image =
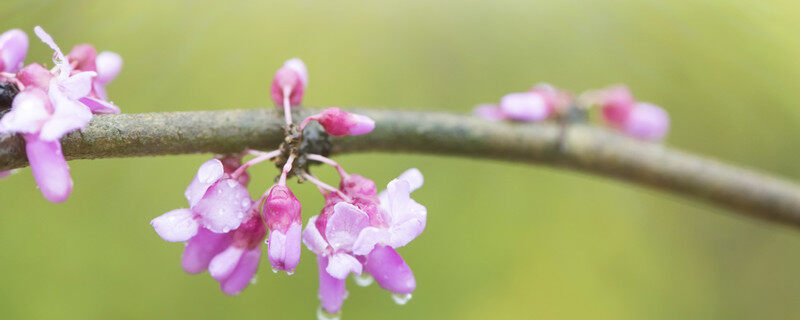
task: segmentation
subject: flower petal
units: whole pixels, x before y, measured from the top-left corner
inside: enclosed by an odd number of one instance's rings
[[[388,198],[388,207],[387,214],[390,220],[389,223],[392,238],[390,242],[394,248],[406,245],[423,231],[426,223],[427,211],[425,207],[410,198],[410,192],[411,186],[406,180],[396,179],[389,183],[387,187]]]
[[[504,114],[509,118],[521,121],[540,121],[545,119],[549,114],[549,109],[544,98],[540,94],[536,93],[527,92],[525,93],[511,93],[504,96],[501,100],[499,105],[502,112]]]
[[[72,131],[85,128],[92,117],[91,111],[84,105],[65,96],[57,87],[56,81],[51,81],[50,89],[48,94],[53,106],[54,111],[52,117],[42,127],[40,135],[41,139],[50,141],[59,139],[68,133]]]
[[[175,209],[151,220],[150,224],[152,225],[159,236],[166,241],[175,242],[187,241],[197,234],[199,225],[195,218],[195,214],[189,209]]]
[[[66,97],[71,100],[77,100],[88,95],[92,89],[92,79],[97,76],[97,72],[88,71],[78,73],[58,82],[58,88],[60,88]]]
[[[301,225],[298,223],[292,223],[289,227],[285,234],[279,230],[270,230],[268,249],[268,256],[270,263],[274,269],[280,270],[284,270],[288,272],[293,272],[300,260],[301,246]]]
[[[97,99],[87,97],[83,97],[78,100],[90,109],[93,114],[119,114],[121,109],[112,103]]]
[[[347,292],[345,288],[345,280],[332,277],[326,270],[328,265],[328,258],[321,256],[317,257],[319,277],[319,287],[318,296],[321,302],[322,308],[326,311],[333,314],[337,314],[341,309],[343,302],[347,295]]]
[[[222,233],[228,232],[239,227],[249,214],[249,210],[252,205],[252,201],[248,190],[236,180],[230,179],[222,179],[211,186],[203,197],[192,209],[201,216],[201,224],[213,232]]]
[[[17,94],[12,103],[12,109],[4,116],[0,120],[0,132],[13,133],[37,133],[50,117],[50,102],[44,91],[37,88],[29,88]]]
[[[327,255],[328,249],[328,243],[320,232],[316,225],[316,222],[319,216],[312,216],[309,220],[305,229],[303,232],[302,237],[303,242],[309,250],[315,253],[315,254],[324,256]]]
[[[327,273],[333,277],[339,279],[345,279],[351,272],[357,274],[361,274],[362,270],[362,265],[356,258],[349,254],[345,253],[337,253],[329,257],[328,264],[326,268]]]
[[[187,244],[182,255],[181,264],[182,268],[188,273],[193,274],[199,273],[205,271],[208,267],[211,260],[217,255],[223,251],[229,246],[231,238],[229,234],[214,233],[206,229],[201,227],[195,236],[190,239]]]
[[[240,259],[244,253],[244,249],[233,246],[229,246],[229,247],[214,257],[210,262],[208,270],[210,275],[216,280],[220,281],[230,276],[233,272],[239,263]]]
[[[411,293],[415,290],[416,284],[415,278],[410,268],[401,257],[393,248],[386,246],[378,246],[366,258],[364,268],[375,280],[382,288],[397,294],[407,294]]]
[[[236,267],[228,277],[220,282],[220,288],[225,294],[232,295],[238,295],[251,281],[257,271],[261,255],[261,247],[257,247],[247,251],[242,255],[238,264]]]
[[[365,255],[372,251],[376,244],[390,244],[391,235],[389,231],[385,229],[373,227],[365,227],[360,233],[353,246],[352,252],[357,255]]]
[[[33,175],[41,192],[46,199],[52,202],[57,203],[65,201],[68,197],[71,191],[73,184],[67,163],[62,153],[60,141],[47,141],[39,139],[36,135],[31,135],[27,134],[23,136],[26,142],[26,151]]]
[[[338,202],[334,207],[334,212],[328,220],[325,233],[327,241],[335,251],[343,250],[349,251],[362,229],[368,226],[368,215],[357,207],[351,204],[343,202]]]
[[[218,181],[224,175],[224,168],[221,162],[215,158],[207,161],[200,166],[196,175],[185,191],[185,196],[189,203],[190,207],[196,205],[196,203],[200,201],[210,186]]]

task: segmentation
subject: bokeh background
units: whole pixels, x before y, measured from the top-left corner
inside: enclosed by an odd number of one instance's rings
[[[800,181],[797,150],[800,146],[800,2],[793,0],[510,1],[351,0],[323,1],[57,1],[5,0],[0,3],[0,29],[22,28],[32,36],[32,28],[40,23],[64,49],[85,41],[122,54],[126,64],[119,78],[108,88],[112,98],[126,113],[269,107],[268,88],[272,75],[285,59],[297,56],[307,61],[311,78],[305,104],[319,106],[359,106],[469,112],[476,103],[497,101],[505,93],[523,90],[543,80],[575,92],[616,83],[629,83],[638,99],[663,105],[672,115],[673,130],[666,144]],[[414,196],[430,210],[427,231],[400,252],[415,271],[419,286],[408,306],[398,306],[377,286],[362,288],[349,281],[350,295],[344,306],[344,319],[800,319],[800,233],[793,229],[744,218],[706,204],[604,178],[550,168],[482,160],[399,154],[359,154],[336,157],[348,168],[384,184],[410,166],[422,169],[427,183]],[[150,219],[185,204],[182,191],[209,154],[70,162],[76,189],[66,204],[52,205],[41,198],[28,169],[0,182],[0,319],[315,319],[317,275],[313,255],[306,251],[296,276],[274,275],[263,260],[257,282],[237,297],[224,296],[209,275],[187,275],[178,267],[182,245],[163,242],[148,224]],[[311,185],[293,187],[303,202],[305,218],[318,213],[323,201]],[[275,172],[269,165],[251,169],[253,195],[266,189]],[[51,51],[32,38],[28,61],[48,62]],[[333,169],[316,170],[326,180],[336,184]]]

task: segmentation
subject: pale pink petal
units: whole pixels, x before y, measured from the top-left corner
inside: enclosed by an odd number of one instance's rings
[[[78,100],[90,109],[92,113],[97,114],[119,114],[121,109],[112,103],[97,99],[85,97]]]
[[[22,30],[16,29],[12,29],[0,35],[0,64],[2,64],[0,71],[11,73],[16,73],[22,66],[27,53],[29,43],[27,35]]]
[[[159,236],[166,241],[173,242],[180,242],[189,240],[197,234],[199,225],[195,218],[195,214],[189,209],[175,209],[164,214],[154,219],[150,222]]]
[[[20,69],[17,74],[17,78],[24,86],[29,87],[36,87],[43,90],[48,90],[49,84],[53,78],[53,76],[50,71],[45,68],[41,65],[37,63],[32,63]]]
[[[424,182],[424,178],[421,172],[416,168],[410,168],[402,173],[397,179],[404,180],[409,183],[409,192],[412,192],[418,189],[422,186]]]
[[[237,266],[228,277],[220,282],[220,288],[225,294],[232,295],[238,295],[252,280],[257,271],[261,255],[261,251],[260,247],[256,247],[256,248],[246,251],[242,256]]]
[[[70,74],[71,68],[68,61],[59,47],[55,42],[52,37],[43,30],[39,25],[34,28],[34,33],[39,37],[41,41],[48,45],[54,52],[53,60],[56,65],[60,68],[60,77],[66,77]]]
[[[624,123],[624,131],[631,136],[644,140],[655,141],[661,140],[669,131],[670,123],[669,115],[661,107],[648,103],[637,103],[631,111]]]
[[[50,119],[52,107],[46,94],[41,90],[37,88],[23,90],[23,91],[17,94],[13,101],[11,110],[4,116],[0,120],[0,132],[15,133],[37,133],[46,122]]]
[[[318,256],[319,287],[318,296],[321,302],[321,306],[325,311],[336,315],[341,309],[343,301],[347,297],[347,292],[345,288],[345,280],[333,277],[326,271],[328,264],[328,259],[322,256]]]
[[[211,186],[203,197],[192,209],[201,216],[201,224],[213,232],[222,233],[235,229],[247,218],[252,202],[248,190],[237,181],[232,179],[222,179]]]
[[[80,44],[74,46],[66,56],[71,65],[73,65],[75,70],[84,71],[97,71],[95,66],[96,62],[97,52],[93,45],[87,44]]]
[[[187,244],[182,255],[181,266],[187,273],[194,274],[207,270],[211,260],[217,255],[223,251],[229,246],[231,238],[229,234],[214,233],[206,229],[201,227],[195,236],[190,239]]]
[[[309,78],[307,68],[301,59],[297,58],[293,58],[284,62],[284,66],[297,72],[302,83],[304,87],[308,87],[308,80]]]
[[[379,246],[366,256],[366,260],[364,266],[364,270],[374,277],[375,281],[384,289],[397,294],[410,294],[415,290],[416,284],[415,278],[410,268],[401,257],[393,248],[386,246]]]
[[[76,101],[67,98],[59,89],[54,87],[58,85],[53,81],[50,86],[48,94],[53,106],[54,112],[50,120],[45,123],[41,129],[40,138],[44,140],[55,140],[59,139],[68,133],[86,127],[92,117],[91,111],[84,105]]]
[[[69,100],[77,100],[88,95],[92,89],[92,79],[97,76],[97,73],[90,71],[85,72],[80,72],[58,82],[58,87]]]
[[[351,119],[352,125],[349,131],[349,135],[359,135],[368,133],[374,130],[375,126],[375,122],[370,118],[366,116],[357,114],[351,114]]]
[[[505,95],[501,100],[499,105],[502,111],[508,118],[521,121],[540,121],[545,119],[549,115],[550,109],[548,108],[544,99],[540,94],[527,92],[525,93],[513,93]]]
[[[388,197],[388,207],[387,214],[390,220],[389,223],[392,236],[391,243],[394,248],[405,245],[425,230],[427,212],[426,208],[410,198],[410,184],[405,180],[395,179],[389,183],[387,187]]]
[[[62,153],[60,141],[47,141],[39,139],[36,135],[26,134],[24,136],[26,143],[26,152],[33,175],[41,192],[46,199],[52,202],[57,203],[65,201],[68,197],[71,191],[73,184],[67,163]]]
[[[103,51],[97,56],[96,61],[96,67],[98,75],[96,81],[102,84],[107,84],[114,80],[122,69],[123,61],[120,55],[116,53],[108,51]]]
[[[7,170],[5,171],[0,171],[0,179],[5,178],[9,176],[15,172],[14,170]]]
[[[340,279],[345,279],[351,272],[357,274],[361,274],[362,270],[362,265],[356,258],[349,254],[345,253],[337,253],[330,256],[326,270],[328,274],[335,278]]]
[[[334,212],[328,220],[325,233],[327,241],[335,251],[343,250],[349,251],[359,234],[361,230],[368,226],[368,222],[369,218],[367,214],[354,205],[344,202],[338,202],[334,207]]]
[[[229,246],[229,247],[217,255],[210,261],[208,270],[210,275],[215,279],[220,281],[230,276],[233,272],[239,263],[240,259],[244,253],[244,249],[233,246]]]
[[[365,255],[372,251],[376,244],[389,244],[391,237],[390,233],[387,229],[372,227],[368,227],[363,229],[360,233],[353,246],[352,252],[357,255]]]
[[[320,232],[316,225],[316,222],[319,216],[312,216],[309,220],[306,227],[303,232],[302,237],[303,242],[307,247],[311,251],[318,255],[327,255],[328,249],[328,243]]]
[[[224,175],[224,168],[221,162],[216,159],[211,159],[202,164],[193,180],[185,191],[185,196],[189,203],[190,207],[196,205],[196,203],[200,201],[210,186],[218,181]]]
[[[301,225],[298,223],[292,223],[285,234],[279,230],[270,230],[268,246],[268,256],[270,263],[275,270],[284,270],[292,273],[299,262],[301,250]]]

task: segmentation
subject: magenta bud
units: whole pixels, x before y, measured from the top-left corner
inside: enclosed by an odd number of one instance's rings
[[[604,119],[613,127],[622,127],[629,114],[632,109],[635,102],[633,95],[627,87],[623,85],[616,85],[602,90],[600,103]]]
[[[285,94],[288,94],[288,98],[290,106],[296,106],[300,104],[302,100],[305,88],[303,84],[302,75],[296,70],[292,68],[284,66],[277,71],[274,77],[271,89],[271,96],[276,105],[283,106],[285,101]]]
[[[397,294],[403,295],[412,293],[416,287],[416,282],[413,274],[410,268],[396,251],[392,248],[388,246],[376,246],[366,257],[366,261],[364,265],[364,269],[373,276],[376,282],[384,289]]]
[[[301,233],[302,229],[301,214],[302,205],[288,187],[283,185],[276,185],[270,191],[265,202],[263,213],[264,218],[270,229],[268,252],[268,257],[273,268],[289,272],[293,272],[299,262],[301,249]]]
[[[358,135],[369,133],[375,128],[375,122],[369,117],[361,115],[349,113],[335,107],[325,109],[322,113],[311,117],[311,118],[315,119],[321,124],[328,134],[335,136]]]

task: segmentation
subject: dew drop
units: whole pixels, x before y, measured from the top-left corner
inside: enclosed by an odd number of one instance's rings
[[[251,285],[255,285],[257,282],[257,278],[255,275],[251,278],[250,283]]]
[[[410,294],[399,295],[401,294],[392,294],[392,298],[396,304],[400,305],[404,305],[412,298],[412,294],[408,293]]]
[[[277,268],[272,267],[271,269],[273,273],[277,274],[279,271]]]
[[[286,271],[286,273],[288,276],[292,276],[294,275],[296,271],[292,270],[293,271]]]
[[[372,284],[374,280],[374,278],[370,275],[366,273],[362,273],[361,275],[356,275],[354,278],[356,284],[362,287],[366,287]]]
[[[317,316],[318,320],[337,320],[341,319],[341,312],[337,313],[330,313],[326,311],[320,306],[317,311]]]

